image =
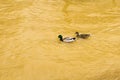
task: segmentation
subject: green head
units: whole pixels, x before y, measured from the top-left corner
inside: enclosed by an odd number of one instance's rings
[[[58,38],[61,40],[59,41],[63,41],[63,36],[62,35],[58,35]]]

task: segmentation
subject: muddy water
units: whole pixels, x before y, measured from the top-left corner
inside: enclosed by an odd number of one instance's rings
[[[120,0],[0,0],[0,80],[120,80]],[[76,31],[83,33],[90,33],[91,37],[85,40],[79,39],[72,43],[63,43],[58,40],[57,35],[61,34],[64,36],[74,36]]]

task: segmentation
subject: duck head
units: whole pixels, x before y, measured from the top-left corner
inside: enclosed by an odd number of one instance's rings
[[[79,36],[79,32],[75,32],[77,38]]]
[[[58,35],[58,38],[61,40],[59,41],[63,41],[63,36],[62,35]]]
[[[79,34],[79,32],[75,32],[75,34]]]

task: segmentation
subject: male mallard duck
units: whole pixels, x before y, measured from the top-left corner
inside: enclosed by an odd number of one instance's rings
[[[89,34],[79,34],[79,32],[74,33],[76,34],[76,37],[84,39],[86,39],[91,35]]]
[[[58,37],[60,40],[60,41],[69,43],[70,42],[76,41],[74,40],[77,38],[65,37],[64,39],[62,35],[58,35]]]

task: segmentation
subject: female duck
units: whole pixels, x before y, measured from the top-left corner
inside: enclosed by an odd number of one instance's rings
[[[60,40],[60,41],[69,43],[70,42],[74,42],[76,38],[66,37],[64,39],[62,35],[58,35],[58,37]]]
[[[79,34],[79,32],[74,33],[76,34],[76,37],[84,39],[88,39],[86,38],[90,37],[90,34]]]

